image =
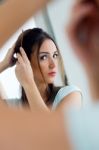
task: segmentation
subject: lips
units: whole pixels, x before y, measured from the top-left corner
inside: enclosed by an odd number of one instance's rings
[[[56,74],[56,72],[51,72],[47,74],[50,76],[55,76]]]

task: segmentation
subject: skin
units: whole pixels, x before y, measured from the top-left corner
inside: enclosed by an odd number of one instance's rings
[[[8,149],[9,150],[14,150],[12,149],[18,150],[16,149],[20,150],[24,149],[25,150],[29,149],[30,150],[36,149],[37,150],[53,150],[57,149],[58,150],[62,149],[62,150],[66,149],[67,150],[71,150],[70,147],[70,142],[68,136],[68,130],[65,132],[67,132],[65,136],[64,129],[64,125],[62,117],[62,114],[54,114],[53,112],[53,115],[47,113],[41,112],[43,113],[36,112],[32,112],[25,110],[27,109],[22,110],[12,109],[7,107],[0,103],[0,117],[2,121],[1,120],[0,129],[0,140],[1,144],[0,145],[0,149],[4,150]],[[53,133],[55,134],[53,137]],[[57,144],[60,143],[61,141],[61,144]]]
[[[3,87],[2,83],[0,81],[0,99],[7,99],[7,95],[5,93],[5,89]]]

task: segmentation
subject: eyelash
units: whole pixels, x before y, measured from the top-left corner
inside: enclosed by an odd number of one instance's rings
[[[44,60],[47,59],[48,55],[42,55],[44,56],[40,56],[40,60]],[[54,53],[53,58],[57,58],[59,56],[58,52],[57,54],[55,54]]]
[[[55,59],[56,58],[60,55],[57,53],[53,55],[53,57],[53,59],[55,55],[56,56]]]
[[[46,57],[47,59],[47,55],[44,55],[40,57],[40,60],[46,60],[44,58]]]

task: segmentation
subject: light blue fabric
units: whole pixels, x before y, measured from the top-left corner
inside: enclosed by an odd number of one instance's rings
[[[99,103],[98,105],[94,105],[84,109],[79,112],[75,111],[74,110],[68,113],[70,126],[69,125],[70,131],[69,129],[71,136],[71,140],[75,147],[74,150],[99,150]],[[66,126],[67,128],[67,113],[65,109],[64,117],[66,117],[65,120]]]
[[[58,105],[62,100],[64,97],[73,92],[77,92],[77,91],[81,93],[81,91],[77,86],[73,85],[67,85],[69,86],[65,86],[60,89],[57,94],[54,101],[52,108],[52,110],[55,110]]]

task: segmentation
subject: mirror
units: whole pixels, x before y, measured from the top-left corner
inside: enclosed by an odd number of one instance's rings
[[[55,38],[60,50],[64,61],[65,69],[67,75],[70,83],[74,84],[80,87],[85,98],[83,98],[89,100],[89,94],[87,89],[88,89],[86,81],[86,77],[82,67],[78,60],[76,58],[72,51],[72,49],[67,37],[65,30],[65,26],[68,22],[70,15],[70,14],[74,1],[70,0],[63,0],[61,1],[55,1],[49,5],[47,6],[46,10],[42,12],[42,11],[35,16],[35,21],[33,21],[33,17],[29,23],[31,24],[27,24],[27,26],[25,29],[28,28],[35,27],[36,25],[43,28],[52,34]],[[9,99],[10,98],[16,98],[18,95],[18,93],[13,93],[18,90],[15,90],[12,94],[12,90],[14,88],[18,87],[19,85],[17,81],[16,82],[15,80],[15,76],[13,72],[13,79],[11,74],[11,77],[8,69],[9,79],[6,74],[6,72],[4,76],[3,72],[0,76],[0,79],[3,84],[5,87]],[[15,41],[17,39],[18,35],[22,30],[23,29],[24,31],[24,28],[25,27],[21,27],[16,35],[12,37],[2,49],[0,55],[1,60],[2,58],[5,54],[4,54],[7,50],[8,48],[12,46],[12,45]],[[12,85],[12,89],[11,90],[9,87],[9,85]],[[13,67],[12,71],[12,73],[14,69]],[[3,78],[5,75],[5,79]],[[14,80],[15,81],[15,85],[14,82]],[[12,84],[11,82],[12,79]]]

